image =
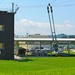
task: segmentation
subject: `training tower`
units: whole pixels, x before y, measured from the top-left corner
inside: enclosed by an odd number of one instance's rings
[[[0,11],[0,59],[14,59],[14,13],[9,12],[5,11]]]
[[[12,2],[12,11],[11,12],[5,11],[0,11],[0,59],[13,60],[14,58],[14,16],[16,12],[18,9],[18,7],[15,11],[15,13],[13,8],[14,4]]]

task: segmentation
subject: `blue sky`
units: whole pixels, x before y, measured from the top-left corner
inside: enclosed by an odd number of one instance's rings
[[[47,9],[46,10],[48,3],[52,3],[51,4],[53,8],[54,22],[55,20],[56,33],[58,34],[62,33],[67,34],[74,34],[75,36],[75,9],[74,11],[75,5],[75,0],[0,0],[0,10],[11,10],[12,7],[11,6],[12,2],[14,2],[14,7],[15,5],[14,9],[17,7],[15,6],[19,6],[19,10],[17,12],[15,16],[15,29],[14,33],[17,35],[26,35],[26,33],[31,34],[36,34],[49,35],[51,34],[49,24]]]

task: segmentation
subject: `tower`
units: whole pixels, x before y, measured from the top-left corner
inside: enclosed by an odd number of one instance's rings
[[[14,59],[14,13],[13,12],[1,11],[0,12],[0,59],[5,59],[10,60]]]

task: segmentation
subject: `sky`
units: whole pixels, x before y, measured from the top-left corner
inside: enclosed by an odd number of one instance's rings
[[[47,35],[51,35],[51,29],[50,27],[48,14],[47,9],[48,4],[50,3],[53,9],[54,24],[55,26],[56,34],[60,34],[63,33],[69,35],[75,35],[75,0],[0,0],[0,10],[4,10],[11,11],[12,9],[12,1],[14,4],[14,12],[16,8],[19,7],[19,9],[16,13],[15,16],[14,31],[15,35],[24,35],[24,36],[28,34],[30,35],[35,34]]]

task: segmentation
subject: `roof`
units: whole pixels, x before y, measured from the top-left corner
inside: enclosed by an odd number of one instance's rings
[[[15,41],[52,41],[52,38],[14,38]],[[75,41],[75,38],[57,38],[57,41]]]

